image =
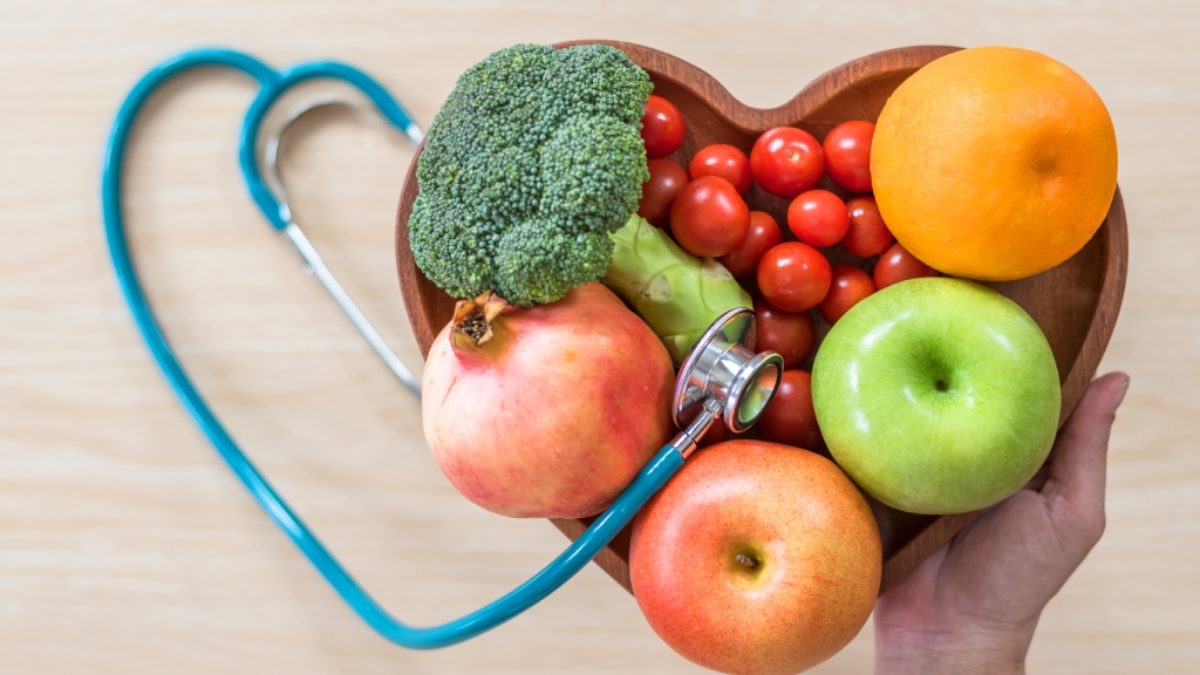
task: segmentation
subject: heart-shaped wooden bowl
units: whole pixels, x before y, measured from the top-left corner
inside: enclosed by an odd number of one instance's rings
[[[672,156],[684,166],[695,151],[713,142],[729,143],[748,151],[759,134],[772,127],[787,125],[802,127],[821,139],[838,123],[850,119],[875,120],[889,95],[903,80],[926,63],[957,48],[941,46],[920,46],[896,49],[866,56],[827,72],[786,103],[774,109],[755,109],[738,101],[708,73],[669,54],[631,43],[596,41],[620,48],[649,73],[656,91],[679,107],[688,125],[684,145]],[[1061,421],[1073,410],[1094,374],[1114,327],[1123,295],[1127,265],[1127,230],[1122,201],[1118,190],[1102,227],[1084,248],[1064,264],[1032,278],[992,285],[1024,307],[1044,330],[1056,358],[1063,387]],[[976,517],[977,513],[938,517],[912,515],[874,504],[883,540],[885,561],[883,588],[896,583]],[[454,300],[428,281],[414,265],[409,249],[407,223],[417,191],[415,160],[409,168],[401,195],[397,220],[396,253],[402,292],[415,337],[423,353],[427,353],[432,339],[451,318]],[[628,589],[628,533],[622,534],[597,559],[597,563]],[[746,198],[752,207],[768,211],[784,223],[787,203],[756,188]],[[583,520],[554,521],[563,532],[574,539],[587,526]]]

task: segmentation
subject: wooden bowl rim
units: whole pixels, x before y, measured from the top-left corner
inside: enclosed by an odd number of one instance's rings
[[[795,123],[797,116],[802,117],[814,106],[805,105],[809,99],[830,89],[836,90],[841,88],[832,86],[840,78],[855,79],[882,74],[887,71],[873,71],[878,63],[894,60],[889,69],[894,70],[919,67],[938,57],[964,48],[959,46],[930,44],[899,47],[874,52],[851,60],[822,73],[781,104],[765,108],[750,106],[736,97],[714,76],[691,62],[667,52],[636,43],[601,39],[583,39],[554,43],[553,47],[560,48],[588,44],[601,44],[615,47],[627,53],[638,55],[633,60],[645,69],[651,70],[642,65],[646,57],[672,62],[679,67],[680,76],[670,76],[671,81],[692,93],[696,98],[704,100],[725,119],[743,133],[760,133],[767,128]],[[756,115],[768,121],[764,128],[749,127],[742,122],[743,118]],[[690,81],[694,82],[707,81],[719,96],[714,97],[692,85]],[[824,101],[816,100],[818,105]]]

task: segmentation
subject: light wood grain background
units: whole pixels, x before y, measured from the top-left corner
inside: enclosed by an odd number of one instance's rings
[[[1030,659],[1034,671],[1067,673],[1194,672],[1200,659],[1200,390],[1200,228],[1195,189],[1200,180],[1200,10],[1187,0],[1123,3],[1014,1],[894,3],[608,2],[588,6],[554,2],[309,2],[167,3],[0,3],[0,589],[0,673],[436,673],[691,672],[650,632],[631,598],[593,567],[532,612],[477,640],[442,652],[415,653],[389,646],[355,619],[254,505],[175,404],[134,332],[107,261],[98,215],[98,172],[103,139],[120,99],[139,74],[168,53],[204,43],[242,47],[280,66],[303,58],[332,57],[360,65],[379,77],[427,124],[461,70],[494,49],[516,42],[602,37],[645,43],[678,54],[717,75],[739,98],[764,107],[782,101],[822,71],[863,53],[912,43],[1013,44],[1047,51],[1079,70],[1104,96],[1116,122],[1130,229],[1131,265],[1125,305],[1103,368],[1128,370],[1134,383],[1112,439],[1108,534],[1043,617]],[[239,77],[214,72],[190,75],[156,98],[136,133],[128,177],[128,209],[138,266],[175,347],[234,434],[362,581],[403,618],[421,624],[456,616],[522,580],[560,548],[564,540],[548,523],[492,517],[457,497],[432,462],[420,436],[418,406],[381,368],[287,249],[259,220],[236,173],[233,139],[253,87]],[[331,264],[410,364],[419,365],[394,277],[391,241],[395,203],[410,150],[373,121],[335,114],[298,132],[285,164],[297,212]],[[870,670],[873,644],[870,629],[819,671],[838,674]]]

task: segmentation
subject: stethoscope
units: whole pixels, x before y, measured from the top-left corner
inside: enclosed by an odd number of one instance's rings
[[[113,266],[133,319],[160,370],[194,422],[272,520],[281,528],[341,597],[365,621],[386,639],[407,648],[428,649],[450,645],[472,638],[516,616],[552,593],[590,562],[683,465],[707,430],[719,420],[736,433],[753,425],[773,395],[784,364],[776,352],[754,352],[754,313],[747,309],[732,309],[714,322],[681,365],[674,392],[672,416],[680,432],[653,456],[619,497],[575,541],[533,577],[486,606],[446,624],[416,628],[396,620],[362,588],[267,481],[212,412],[171,349],[146,298],[132,262],[123,219],[121,174],[130,131],[147,99],[171,77],[195,68],[218,66],[246,73],[262,87],[248,108],[239,134],[238,155],[240,168],[251,196],[270,225],[285,236],[377,355],[406,387],[419,396],[419,382],[394,354],[341,287],[292,216],[278,169],[280,138],[289,125],[308,111],[336,103],[323,101],[298,109],[260,149],[260,130],[272,104],[296,84],[317,78],[343,81],[363,93],[383,118],[417,144],[423,133],[397,101],[374,79],[354,67],[331,61],[305,62],[279,72],[246,53],[224,49],[198,49],[170,58],[146,73],[133,87],[119,109],[109,137],[102,170],[102,207],[105,231]],[[262,175],[263,163],[271,169],[269,179]]]

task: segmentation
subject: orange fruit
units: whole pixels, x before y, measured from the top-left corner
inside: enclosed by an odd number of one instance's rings
[[[884,220],[898,241],[924,263],[951,275],[987,280],[1011,280],[1036,274],[1067,260],[1086,244],[1101,224],[1109,208],[1116,187],[1117,149],[1112,121],[1100,97],[1082,77],[1054,59],[1034,51],[1008,47],[983,47],[961,50],[933,60],[902,83],[889,98],[879,116],[872,144],[870,165],[875,197]]]

